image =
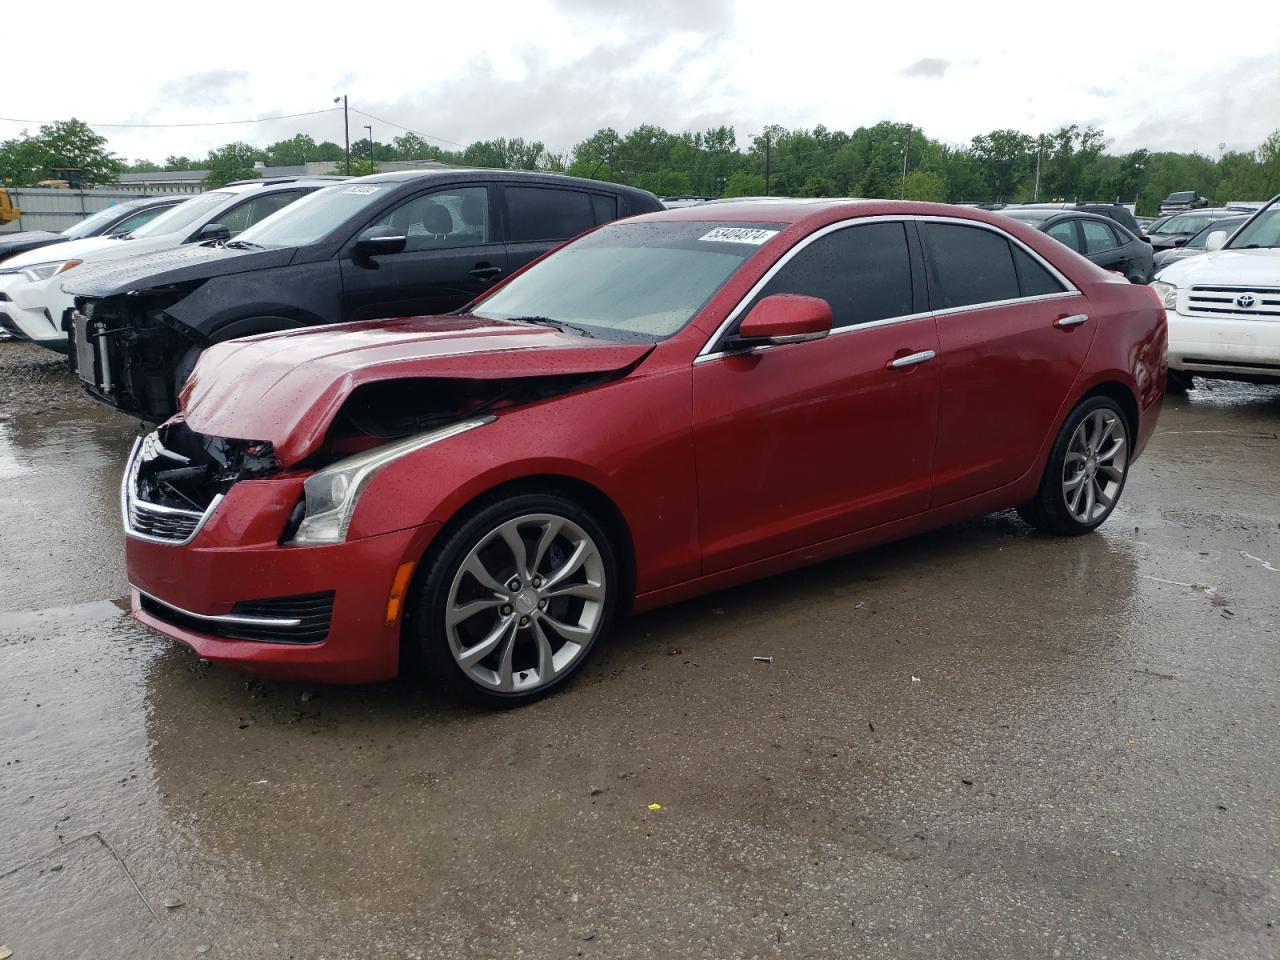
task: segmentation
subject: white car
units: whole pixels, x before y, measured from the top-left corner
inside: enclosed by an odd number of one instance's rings
[[[1170,389],[1187,389],[1192,375],[1251,382],[1280,383],[1280,196],[1275,197],[1229,237],[1225,231],[1212,232],[1206,242],[1207,253],[1171,264],[1159,273],[1152,285],[1168,312],[1168,352]]]
[[[16,255],[0,263],[0,325],[15,335],[60,352],[67,352],[68,340],[62,324],[64,312],[73,307],[73,298],[62,290],[63,274],[71,270],[86,270],[111,261],[173,248],[192,242],[229,239],[302,196],[331,183],[327,179],[243,183],[200,194],[172,208],[128,234],[115,237],[90,237]]]

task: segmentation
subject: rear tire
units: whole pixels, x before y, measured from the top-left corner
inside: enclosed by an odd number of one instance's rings
[[[621,584],[615,553],[604,528],[587,510],[561,495],[519,493],[478,508],[447,537],[420,577],[406,617],[406,636],[421,672],[455,696],[491,707],[509,707],[530,703],[558,689],[580,670],[613,620]]]
[[[1171,368],[1168,370],[1166,392],[1174,394],[1184,394],[1195,387],[1191,375],[1183,371],[1175,370]]]
[[[1125,415],[1115,401],[1106,396],[1093,396],[1082,401],[1066,419],[1053,446],[1036,496],[1017,510],[1023,520],[1044,532],[1072,536],[1090,532],[1106,521],[1118,501],[1127,479],[1131,441]]]

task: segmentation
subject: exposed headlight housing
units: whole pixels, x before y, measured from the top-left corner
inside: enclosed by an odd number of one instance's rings
[[[335,544],[345,540],[359,497],[368,483],[381,468],[410,453],[493,421],[495,417],[489,416],[464,421],[388,444],[333,463],[308,477],[304,483],[305,512],[295,533],[283,542],[296,545]]]
[[[81,260],[72,259],[64,261],[57,261],[32,265],[21,270],[22,274],[30,281],[35,282],[47,280],[57,275],[80,265]]]
[[[1175,310],[1177,303],[1177,289],[1176,285],[1160,281],[1155,281],[1151,285],[1162,305],[1169,310]]]

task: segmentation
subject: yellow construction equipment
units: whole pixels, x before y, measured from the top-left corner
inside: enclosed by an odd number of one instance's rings
[[[0,188],[0,224],[5,224],[17,219],[20,215],[21,211],[13,204],[7,190]]]

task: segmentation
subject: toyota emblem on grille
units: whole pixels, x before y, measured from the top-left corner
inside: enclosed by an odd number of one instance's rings
[[[1239,307],[1247,309],[1253,307],[1256,301],[1255,297],[1250,294],[1243,294],[1236,297],[1235,302]]]

